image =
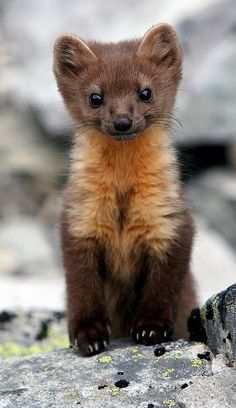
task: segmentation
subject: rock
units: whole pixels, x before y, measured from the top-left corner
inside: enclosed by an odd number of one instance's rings
[[[211,296],[221,291],[225,288],[235,283],[236,279],[235,270],[236,272],[236,255],[233,249],[225,239],[217,232],[208,226],[202,218],[196,217],[196,236],[194,242],[192,261],[192,270],[195,277],[197,288],[199,303],[201,305]],[[205,197],[200,195],[197,198],[199,202],[203,205],[203,200],[207,206],[205,198],[201,200],[199,197]]]
[[[235,370],[225,367],[221,373],[216,374],[211,377],[198,378],[194,381],[194,385],[183,390],[178,397],[176,406],[180,408],[222,408],[220,407],[229,408],[234,408],[236,405],[236,374]]]
[[[211,297],[203,306],[200,310],[200,314],[198,309],[193,310],[188,322],[188,326],[190,333],[190,340],[198,340],[200,339],[206,341],[212,351],[216,354],[223,354],[232,362],[236,363],[236,284],[231,286],[227,289]],[[203,333],[202,326],[205,332],[204,334],[205,338],[201,337]]]
[[[201,174],[192,178],[187,188],[189,200],[194,211],[197,214],[209,225],[209,227],[215,230],[219,233],[235,248],[236,246],[236,223],[232,221],[236,219],[236,172],[228,169],[220,168],[214,168],[208,170]],[[204,199],[199,199],[199,197],[204,197]]]
[[[65,310],[65,299],[64,278],[58,274],[59,276],[48,277],[46,276],[37,276],[29,277],[31,276],[3,277],[1,275],[0,296],[0,309],[13,308],[27,310],[32,308],[36,309],[40,309],[43,307],[49,310]]]
[[[1,361],[1,375],[0,392],[1,398],[0,407],[13,406],[17,408],[25,405],[29,408],[64,407],[70,407],[79,406],[88,408],[105,406],[109,408],[122,407],[130,408],[135,407],[145,408],[150,407],[160,407],[165,408],[178,407],[177,398],[181,401],[183,392],[189,388],[194,388],[200,377],[202,382],[206,381],[209,386],[214,390],[214,377],[211,370],[211,362],[199,359],[197,354],[208,349],[200,343],[190,344],[186,342],[166,343],[167,352],[162,356],[158,357],[154,356],[154,347],[137,346],[126,340],[120,340],[113,343],[106,352],[89,358],[81,358],[72,350],[61,350],[21,359]],[[236,375],[230,368],[225,378]],[[221,405],[215,405],[216,408]]]
[[[27,312],[19,311],[14,311],[14,313],[4,310],[0,312],[0,359],[13,358],[46,352],[64,347],[68,347],[68,337],[66,327],[65,315],[61,311],[31,310],[29,308]]]
[[[13,218],[0,223],[0,273],[1,277],[0,294],[0,309],[5,308],[10,308],[23,307],[24,309],[37,307],[53,309],[57,308],[61,310],[64,308],[64,279],[62,267],[60,261],[58,236],[47,226],[37,219],[30,217],[23,216],[20,218]]]
[[[0,24],[0,57],[1,55],[0,62],[0,106],[5,106],[13,96],[19,84],[22,80],[22,74],[17,63],[16,53],[9,39],[6,38],[6,33],[4,29],[2,24]],[[1,2],[0,7],[0,20],[1,22],[2,10],[3,6],[3,2]]]
[[[0,270],[1,276],[41,276],[42,279],[45,275],[48,277],[57,275],[59,271],[59,263],[56,262],[54,250],[56,252],[57,245],[50,241],[50,235],[40,222],[30,217],[23,217],[14,219],[12,219],[5,223],[1,223],[0,238]]]
[[[36,216],[40,216],[45,222],[53,224],[57,212],[55,208],[59,207],[58,193],[65,178],[66,152],[61,150],[57,144],[50,144],[47,139],[43,139],[40,131],[35,128],[35,125],[28,114],[18,109],[10,108],[5,108],[1,110],[0,119],[0,130],[1,134],[0,143],[0,170],[1,174],[0,183],[0,218],[11,217],[24,214]]]
[[[235,46],[236,38],[236,16],[234,4],[234,0],[224,0],[210,5],[196,14],[184,20],[180,23],[178,32],[182,41],[185,59],[184,70],[184,80],[181,87],[178,107],[182,113],[178,115],[183,122],[184,128],[178,138],[178,142],[185,145],[192,144],[225,144],[235,140],[235,134],[236,120],[234,112],[234,108],[236,104],[236,84],[235,80],[236,60],[236,50]]]
[[[0,385],[0,408],[11,406],[18,407],[26,406],[30,408],[62,407],[71,407],[78,405],[88,408],[104,406],[113,408],[118,407],[165,408],[169,407],[184,408],[234,408],[236,400],[236,373],[233,367],[236,363],[236,284],[209,299],[203,307],[192,311],[188,324],[192,342],[180,340],[147,347],[135,344],[129,339],[121,339],[111,342],[106,351],[97,355],[87,358],[80,357],[75,349],[68,349],[68,338],[66,333],[64,313],[41,311],[25,313],[4,311],[0,312],[0,356],[1,362]],[[208,345],[198,342],[200,339],[206,341]],[[9,359],[18,356],[26,357]],[[44,352],[54,349],[48,353]]]

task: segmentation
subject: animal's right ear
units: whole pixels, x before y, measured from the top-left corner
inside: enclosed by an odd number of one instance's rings
[[[97,61],[97,57],[92,51],[86,43],[79,37],[75,35],[64,35],[56,40],[54,48],[54,55],[53,70],[55,75],[57,79],[63,77],[72,77],[77,75],[85,68],[90,64]]]

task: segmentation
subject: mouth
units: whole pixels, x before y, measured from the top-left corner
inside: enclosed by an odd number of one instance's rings
[[[137,133],[125,133],[123,134],[114,134],[113,133],[112,138],[118,141],[126,141],[131,140],[137,137]]]

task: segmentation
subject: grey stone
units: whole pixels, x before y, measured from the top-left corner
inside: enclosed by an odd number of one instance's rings
[[[181,88],[179,97],[179,104],[180,114],[178,115],[183,122],[184,128],[179,136],[178,141],[185,144],[214,144],[218,143],[223,144],[228,143],[235,139],[236,118],[234,112],[234,107],[236,104],[236,83],[235,79],[236,59],[236,50],[235,46],[236,38],[236,16],[234,0],[224,0],[210,5],[196,14],[191,16],[181,22],[178,31],[183,44],[185,60],[184,69],[184,78]]]
[[[48,270],[49,277],[45,275],[47,271],[44,271],[44,275],[32,276],[19,275],[15,276],[1,276],[0,283],[0,309],[15,308],[26,310],[33,308],[39,309],[44,308],[51,310],[62,310],[65,308],[64,303],[65,295],[64,284],[64,280],[59,271],[56,270],[54,276],[50,276],[52,271]]]
[[[210,298],[202,308],[200,312],[201,317],[206,333],[207,339],[207,343],[211,349],[216,354],[222,353],[231,361],[236,361],[236,284],[218,294]]]
[[[0,359],[13,358],[31,355],[37,353],[46,352],[64,347],[68,347],[68,336],[67,334],[65,314],[61,311],[39,310],[28,309],[26,312],[13,309],[15,311],[2,310],[0,313]]]
[[[227,289],[213,296],[207,300],[200,310],[197,308],[192,311],[188,321],[188,328],[190,335],[190,340],[201,341],[208,344],[208,345],[214,354],[223,354],[232,365],[236,366],[236,284],[231,286]]]
[[[29,115],[25,112],[15,108],[5,108],[0,111],[0,170],[1,174],[0,183],[0,218],[19,216],[18,215],[38,216],[44,221],[49,224],[54,223],[57,212],[55,208],[59,207],[58,194],[65,176],[65,171],[66,155],[56,143],[50,144],[47,139],[43,139],[40,131],[36,127]]]
[[[21,275],[21,276],[34,275],[41,276],[42,279],[45,275],[49,277],[57,274],[59,270],[59,266],[55,259],[55,255],[53,251],[53,245],[50,241],[46,228],[43,227],[43,224],[32,218],[28,217],[22,217],[21,218],[11,219],[7,223],[1,223],[0,237],[0,271],[1,275],[10,275],[14,276]]]
[[[177,406],[184,408],[236,408],[236,374],[235,370],[225,367],[223,371],[216,374],[212,377],[197,378],[194,382],[194,385],[185,389],[181,391],[177,399]]]
[[[236,373],[234,368],[236,361],[236,284],[208,300],[202,309],[193,311],[189,323],[190,335],[207,340],[208,346],[199,342],[189,342],[181,340],[162,344],[163,353],[159,356],[155,351],[156,346],[147,347],[135,344],[129,339],[120,339],[112,342],[104,352],[88,358],[80,357],[75,349],[66,350],[68,340],[64,314],[50,311],[8,312],[0,312],[0,358],[1,362],[0,383],[0,408],[26,406],[30,408],[62,407],[72,407],[76,405],[84,407],[118,407],[201,408],[236,408]]]
[[[197,214],[207,223],[209,227],[217,231],[235,248],[236,246],[236,223],[232,221],[236,219],[236,172],[230,169],[214,168],[206,171],[201,175],[193,177],[191,181],[188,185],[188,196],[193,210]],[[200,196],[204,199],[199,199]]]
[[[229,243],[220,233],[209,227],[209,226],[204,218],[195,217],[196,231],[194,242],[192,258],[192,270],[195,277],[196,285],[198,296],[199,304],[203,305],[207,299],[216,293],[221,292],[225,288],[235,283],[236,279],[236,255],[234,250]],[[206,197],[199,194],[195,199],[202,203],[198,204],[203,206],[203,200],[207,207],[207,202]],[[232,219],[231,222],[233,224]]]
[[[113,343],[106,352],[89,358],[81,358],[72,350],[57,351],[27,358],[1,361],[0,408],[13,406],[17,408],[25,406],[29,408],[64,407],[73,407],[78,405],[82,407],[123,407],[132,408],[136,407],[147,408],[149,403],[162,408],[178,407],[177,399],[181,393],[181,387],[194,387],[195,382],[200,378],[207,381],[214,388],[214,377],[211,370],[211,362],[199,359],[197,353],[207,350],[206,346],[199,344],[190,344],[183,342],[169,343],[165,344],[166,352],[161,358],[154,355],[154,347],[136,346],[127,340],[121,340]],[[215,405],[216,408],[221,405]]]

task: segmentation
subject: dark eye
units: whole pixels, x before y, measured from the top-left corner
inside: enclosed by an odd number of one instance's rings
[[[150,88],[147,88],[143,89],[143,90],[139,92],[139,97],[143,102],[147,102],[151,101],[153,96],[152,93],[151,89]]]
[[[89,98],[90,106],[94,108],[96,108],[100,107],[103,103],[103,98],[100,94],[94,93],[92,93]]]

